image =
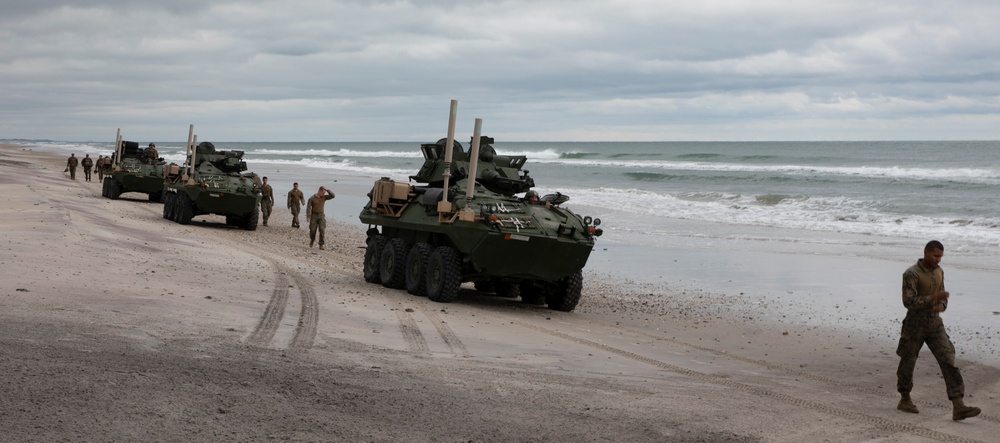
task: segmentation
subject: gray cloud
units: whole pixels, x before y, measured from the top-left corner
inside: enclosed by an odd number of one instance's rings
[[[0,6],[0,138],[109,139],[117,126],[144,139],[183,139],[188,123],[195,123],[204,140],[420,140],[437,138],[443,130],[449,98],[460,99],[460,119],[484,118],[487,132],[506,140],[606,140],[997,139],[1000,126],[1000,39],[990,19],[1000,14],[1000,6],[988,1],[789,2],[563,1],[235,1],[39,1]]]

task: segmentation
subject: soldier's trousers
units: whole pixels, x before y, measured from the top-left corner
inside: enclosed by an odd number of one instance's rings
[[[298,205],[294,205],[289,208],[291,212],[292,216],[292,227],[296,227],[296,228],[300,226],[299,219],[298,219],[300,212],[300,208]]]
[[[260,207],[263,223],[266,225],[273,208],[273,201],[269,199],[265,198],[260,201]]]
[[[91,169],[89,168],[84,168],[84,173],[86,182],[87,181],[91,181]]]
[[[70,175],[71,179],[75,180],[76,174],[76,167],[69,167]]]
[[[325,243],[325,233],[326,225],[325,216],[322,214],[312,214],[310,218],[309,228],[310,240],[311,243],[316,240],[317,230],[319,235],[319,246],[323,246]]]
[[[964,397],[964,383],[959,369],[955,364],[955,348],[946,332],[942,321],[939,316],[923,312],[909,312],[903,321],[900,340],[896,352],[901,359],[897,371],[897,391],[902,394],[909,394],[913,386],[913,373],[917,358],[922,346],[926,343],[938,363],[946,385],[948,398],[951,400]]]

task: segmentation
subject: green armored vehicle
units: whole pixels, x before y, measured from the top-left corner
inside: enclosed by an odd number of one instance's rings
[[[519,198],[514,194],[525,192],[530,195],[535,181],[522,169],[527,157],[496,155],[491,138],[474,136],[471,152],[465,152],[460,144],[453,142],[453,162],[446,161],[447,139],[420,146],[425,160],[419,172],[409,178],[420,185],[398,183],[385,177],[376,181],[369,195],[370,200],[359,215],[360,221],[369,225],[364,263],[364,279],[393,288],[405,288],[414,295],[427,295],[432,301],[452,302],[463,282],[474,282],[477,291],[512,297],[520,296],[524,302],[535,304],[546,303],[550,309],[571,312],[579,302],[583,283],[582,272],[598,236],[602,234],[599,220],[578,215],[562,206],[569,198],[561,193],[546,195],[537,201]],[[449,179],[454,179],[455,186],[449,186]]]
[[[165,167],[163,218],[173,220],[182,224],[189,224],[194,216],[206,214],[225,215],[227,225],[234,226],[247,230],[256,230],[259,216],[259,203],[261,199],[260,184],[254,173],[244,173],[248,167],[243,159],[244,151],[232,150],[216,150],[212,143],[203,142],[195,146],[189,134],[187,162],[183,165],[171,164]]]
[[[116,147],[111,166],[102,184],[102,196],[112,199],[117,199],[124,193],[134,192],[147,194],[150,202],[161,202],[163,189],[163,173],[165,162],[158,154],[152,145],[147,149],[140,148],[138,142],[124,141],[119,134],[116,140]]]

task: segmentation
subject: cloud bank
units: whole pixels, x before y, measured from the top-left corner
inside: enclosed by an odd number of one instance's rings
[[[183,141],[192,122],[203,141],[421,141],[439,138],[446,130],[449,99],[459,99],[459,131],[470,133],[474,117],[484,118],[484,131],[500,140],[883,140],[1000,138],[1000,37],[992,18],[1000,16],[1000,4],[990,1],[937,2],[933,1],[644,1],[330,1],[326,0],[246,1],[39,0],[0,5],[0,138],[40,138],[80,141],[113,139],[116,128],[134,138]]]

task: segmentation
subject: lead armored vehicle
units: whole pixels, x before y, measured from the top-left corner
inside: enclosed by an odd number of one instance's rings
[[[203,142],[195,146],[189,133],[188,156],[184,165],[170,164],[165,167],[163,217],[184,224],[189,224],[194,216],[206,214],[216,214],[225,216],[227,225],[234,226],[247,230],[256,230],[259,216],[259,203],[261,199],[260,184],[255,174],[243,172],[248,169],[243,157],[244,152],[237,150],[216,150],[211,142]]]
[[[112,163],[102,184],[102,196],[112,199],[118,199],[124,193],[134,192],[147,194],[149,201],[160,202],[163,194],[163,174],[165,161],[152,150],[140,148],[138,142],[126,141],[122,140],[120,134],[116,139],[115,153],[112,157]]]
[[[364,279],[392,288],[405,288],[413,295],[427,295],[433,301],[448,302],[456,298],[462,282],[474,282],[477,291],[512,297],[520,296],[526,303],[547,304],[550,309],[571,312],[579,303],[583,282],[582,271],[594,246],[595,238],[601,235],[600,220],[577,214],[562,206],[570,197],[559,193],[547,195],[535,202],[517,197],[518,193],[533,193],[534,180],[522,169],[527,157],[497,155],[490,137],[478,137],[476,133],[469,153],[454,141],[452,162],[446,161],[447,139],[420,146],[425,161],[418,173],[408,178],[417,184],[396,182],[387,178],[376,181],[369,195],[370,200],[359,215],[360,221],[369,225],[364,263]]]

